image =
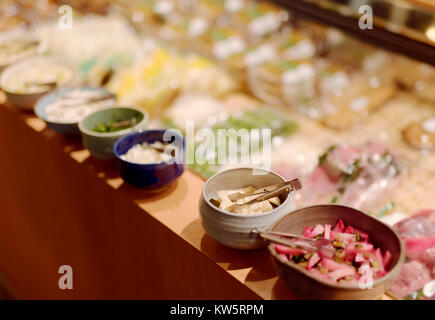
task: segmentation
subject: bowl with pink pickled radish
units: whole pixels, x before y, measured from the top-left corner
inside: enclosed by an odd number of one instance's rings
[[[276,271],[279,276],[290,288],[294,293],[303,298],[318,299],[377,299],[381,298],[389,284],[395,279],[405,259],[405,247],[398,233],[387,225],[376,219],[354,208],[333,204],[325,204],[306,207],[293,211],[276,221],[269,231],[299,235],[306,239],[306,243],[301,246],[301,239],[286,238],[285,245],[271,242],[268,247]],[[325,239],[329,241],[322,241],[322,246],[309,246],[305,245],[319,239]]]

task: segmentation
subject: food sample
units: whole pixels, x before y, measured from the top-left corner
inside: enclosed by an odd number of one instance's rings
[[[101,133],[106,133],[115,132],[123,130],[134,127],[140,120],[140,117],[136,117],[131,119],[126,120],[120,119],[114,119],[110,121],[107,121],[99,123],[94,127],[93,131]]]
[[[289,240],[295,243],[295,247],[292,247],[279,244],[274,244],[275,249],[282,261],[293,263],[307,270],[317,278],[330,283],[351,286],[364,286],[369,285],[371,281],[381,278],[388,273],[388,268],[393,258],[389,251],[382,252],[381,248],[376,248],[374,244],[370,241],[370,235],[366,232],[345,224],[341,219],[334,227],[328,224],[323,225],[307,226],[303,232],[303,237],[314,240],[325,239],[329,241],[323,241],[319,250],[308,249],[311,242],[298,239]],[[296,245],[302,245],[302,247],[296,247]]]
[[[403,130],[402,134],[405,141],[412,146],[421,149],[435,149],[435,117],[431,117],[420,122],[421,123],[416,123],[411,125],[404,130]]]
[[[314,103],[315,91],[315,80],[316,72],[312,61],[308,60],[298,61],[292,61],[285,59],[275,59],[266,62],[255,68],[249,70],[248,80],[250,88],[257,97],[273,105],[281,105],[299,110],[303,113],[308,114]]]
[[[413,216],[398,222],[394,226],[397,230],[405,242],[407,261],[403,266],[398,276],[390,286],[388,290],[400,298],[415,300],[426,299],[435,300],[435,210],[426,209],[418,212]]]
[[[37,39],[29,37],[19,33],[13,32],[0,35],[0,66],[5,66],[16,62],[24,58],[26,58],[37,53],[40,43]]]
[[[26,94],[41,93],[52,90],[52,89],[66,84],[74,79],[74,72],[70,67],[65,64],[57,62],[53,60],[40,58],[35,58],[24,61],[12,66],[7,69],[8,73],[10,71],[9,76],[5,78],[2,84],[3,89],[10,92],[20,94]],[[13,73],[11,68],[13,68]]]
[[[69,29],[59,28],[57,20],[50,22],[42,23],[34,26],[34,31],[46,47],[46,50],[51,54],[64,57],[79,64],[89,60],[95,61],[109,57],[113,57],[117,55],[130,53],[135,54],[140,51],[142,42],[125,20],[115,16],[101,16],[89,14],[79,18],[74,17],[74,27]]]
[[[207,32],[202,36],[204,42],[206,46],[210,48],[212,56],[218,60],[225,60],[229,58],[234,55],[242,53],[246,48],[246,42],[240,34],[236,30],[226,27],[222,27],[214,26]]]
[[[194,121],[195,126],[199,126],[212,125],[221,119],[225,119],[228,115],[224,109],[224,105],[220,100],[208,95],[195,93],[197,94],[183,94],[177,97],[173,102],[165,113],[164,118],[166,124],[171,125],[184,131],[186,130],[187,121]]]
[[[215,114],[220,116],[213,118],[217,123],[211,126],[215,136],[219,138],[219,129],[232,129],[237,131],[242,130],[265,129],[271,129],[271,139],[279,139],[295,132],[298,128],[297,123],[278,110],[269,108],[260,107],[252,110],[248,109],[238,113],[226,117],[225,120],[222,120],[223,113]],[[218,156],[218,152],[213,152],[213,160],[207,155],[195,154],[196,162],[190,166],[204,176],[209,177],[223,169],[223,166],[218,165],[219,161]],[[263,149],[263,139],[264,135],[260,132],[259,140],[255,136],[249,135],[250,153],[260,155]],[[221,148],[228,150],[228,145],[225,139],[216,138],[215,151]],[[238,150],[238,157],[240,156],[243,150]],[[251,165],[251,163],[243,163],[243,165]],[[251,160],[256,157],[250,157]],[[258,160],[262,160],[260,156]]]
[[[333,111],[324,115],[321,120],[324,125],[331,128],[342,130],[352,127],[363,118],[373,112],[384,104],[395,94],[396,90],[392,83],[382,83],[379,77],[374,77],[360,76],[349,81],[345,89],[340,95],[330,95],[326,97],[326,103],[330,106]]]
[[[400,179],[405,171],[405,167],[401,163],[396,155],[390,152],[386,147],[381,144],[373,142],[370,142],[361,147],[355,147],[347,145],[330,146],[325,153],[319,157],[318,165],[312,174],[304,179],[304,188],[301,200],[303,205],[307,205],[321,203],[328,203],[336,196],[338,204],[339,203],[367,210],[378,204],[384,195],[390,190],[399,184]]]
[[[289,18],[288,12],[277,6],[266,1],[254,2],[256,1],[251,1],[235,13],[235,24],[239,24],[239,29],[247,28],[247,33],[251,40],[252,41],[260,41],[262,37],[264,37],[273,32],[277,31]]]
[[[75,89],[63,95],[45,107],[46,119],[51,122],[64,123],[78,123],[88,115],[98,110],[109,107],[114,104],[114,97],[108,96],[108,99],[100,100],[108,95],[100,91],[94,90]]]
[[[212,199],[211,202],[220,209],[226,211],[240,214],[245,215],[266,213],[281,205],[281,201],[278,196],[262,201],[257,202],[252,204],[248,204],[244,206],[238,206],[229,210],[227,209],[236,204],[242,205],[252,200],[259,196],[257,195],[248,196],[258,190],[252,186],[248,186],[243,188],[235,190],[224,190],[218,191],[218,199]],[[246,197],[240,199],[236,199],[239,197],[233,197],[240,194]]]
[[[169,161],[175,158],[178,152],[178,148],[171,144],[166,144],[159,141],[156,141],[152,143],[143,142],[143,143],[136,144],[129,149],[125,155],[121,155],[121,159],[130,162],[140,164],[152,164]]]

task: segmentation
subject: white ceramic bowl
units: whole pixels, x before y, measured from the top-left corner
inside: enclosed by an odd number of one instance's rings
[[[220,243],[226,246],[238,249],[259,249],[266,246],[265,242],[258,237],[250,237],[251,229],[257,228],[262,229],[267,229],[278,219],[291,211],[296,207],[291,193],[283,196],[281,205],[270,212],[260,214],[244,215],[226,212],[212,205],[209,200],[213,198],[217,198],[217,192],[221,190],[229,190],[241,188],[252,185],[258,187],[280,183],[285,181],[281,176],[269,170],[246,168],[235,168],[217,174],[208,179],[203,188],[199,203],[201,220],[203,227],[208,235]],[[265,173],[263,174],[254,174],[255,171]]]
[[[41,97],[57,88],[70,86],[75,84],[77,80],[75,69],[70,63],[60,58],[52,57],[36,56],[16,63],[5,68],[0,77],[0,86],[5,93],[9,102],[14,106],[18,108],[30,111],[33,111],[34,106]],[[67,67],[71,72],[71,77],[68,79],[61,85],[56,88],[49,88],[35,92],[30,93],[16,92],[11,88],[9,87],[8,83],[9,79],[22,70],[39,63],[49,63],[58,64]]]
[[[31,41],[37,41],[38,44],[24,51],[22,50],[17,51],[16,54],[11,55],[7,60],[0,60],[0,72],[8,66],[18,62],[22,60],[41,53],[45,50],[40,40],[36,35],[29,31],[24,29],[15,29],[13,30],[0,33],[0,43],[4,41],[8,41],[14,39],[19,39]]]

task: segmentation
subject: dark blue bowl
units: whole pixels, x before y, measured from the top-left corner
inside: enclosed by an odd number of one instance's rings
[[[124,181],[138,187],[149,189],[158,189],[166,186],[177,179],[184,171],[185,141],[182,135],[176,131],[172,130],[147,130],[142,132],[127,135],[121,138],[115,143],[113,151],[115,155],[120,161],[120,174]],[[164,136],[169,138],[165,142],[175,143],[179,150],[177,157],[166,162],[155,163],[151,164],[138,164],[123,160],[120,156],[125,154],[133,145],[145,142],[152,143],[156,141],[164,142]]]

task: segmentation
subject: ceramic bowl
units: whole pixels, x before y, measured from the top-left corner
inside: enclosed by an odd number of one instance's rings
[[[28,93],[24,92],[18,92],[11,88],[9,83],[12,78],[16,76],[17,73],[22,72],[23,69],[27,69],[38,64],[54,64],[63,66],[70,70],[68,78],[59,87],[68,87],[74,85],[78,79],[74,67],[63,59],[51,57],[36,56],[20,61],[5,68],[0,77],[0,86],[5,93],[10,104],[20,109],[27,111],[33,111],[34,107],[39,99],[46,94],[55,90],[55,88],[48,87],[35,92]]]
[[[301,297],[311,299],[361,299],[365,300],[374,299],[379,299],[385,292],[390,283],[393,281],[400,269],[405,259],[405,251],[403,242],[397,233],[387,225],[372,217],[356,209],[346,206],[329,204],[305,207],[294,211],[282,217],[274,223],[270,229],[272,231],[293,233],[294,234],[302,234],[304,228],[309,225],[324,224],[328,224],[335,225],[341,217],[346,225],[350,225],[369,233],[372,240],[376,246],[381,248],[382,252],[389,250],[394,258],[388,268],[388,272],[384,277],[374,280],[372,289],[360,289],[358,285],[352,286],[335,285],[327,282],[314,276],[306,270],[288,261],[281,260],[276,251],[273,244],[269,244],[268,248],[271,255],[275,269],[280,278],[288,285],[293,292]]]
[[[103,88],[95,87],[85,87],[65,88],[56,90],[51,93],[47,94],[40,99],[35,106],[35,114],[46,122],[47,126],[55,131],[63,134],[76,135],[80,134],[78,127],[78,122],[59,122],[48,120],[46,112],[46,108],[51,104],[57,100],[68,94],[72,91],[76,90],[85,91],[94,91],[98,92],[102,95],[106,95],[110,93]],[[115,104],[115,99],[112,99],[110,103]]]
[[[118,139],[133,132],[142,130],[146,127],[148,120],[148,113],[144,110],[142,108],[130,106],[116,106],[113,107],[94,112],[83,119],[78,125],[85,148],[87,148],[94,157],[105,160],[111,159],[115,159],[113,152],[113,146]],[[140,117],[135,127],[113,132],[104,133],[100,132],[95,132],[94,129],[98,124],[109,121],[122,121],[131,119],[134,117]]]
[[[114,153],[120,162],[120,174],[124,181],[137,187],[146,189],[155,190],[166,187],[180,177],[184,171],[185,141],[182,135],[172,130],[147,130],[145,131],[128,135],[118,140],[114,147]],[[126,154],[131,147],[137,144],[145,142],[152,143],[156,141],[162,142],[167,141],[176,145],[179,151],[174,160],[157,163],[147,164],[141,164],[135,163],[122,159],[122,155]]]
[[[251,230],[255,228],[266,229],[270,227],[272,223],[295,208],[294,200],[291,194],[284,194],[281,198],[282,205],[269,212],[260,214],[244,215],[223,211],[210,203],[210,199],[217,198],[217,192],[221,190],[229,190],[242,188],[248,186],[260,187],[280,183],[285,181],[281,176],[269,170],[246,168],[236,168],[218,173],[207,180],[202,190],[199,202],[200,212],[203,227],[208,235],[220,243],[226,246],[238,249],[259,249],[266,246],[265,242],[258,238],[250,236]]]
[[[40,53],[44,50],[43,46],[38,36],[27,30],[21,29],[16,29],[0,33],[0,43],[8,41],[19,40],[23,40],[37,44],[33,46],[29,46],[24,50],[18,50],[14,53],[9,56],[6,60],[0,61],[0,72],[10,65],[11,65],[27,58],[31,57]]]

